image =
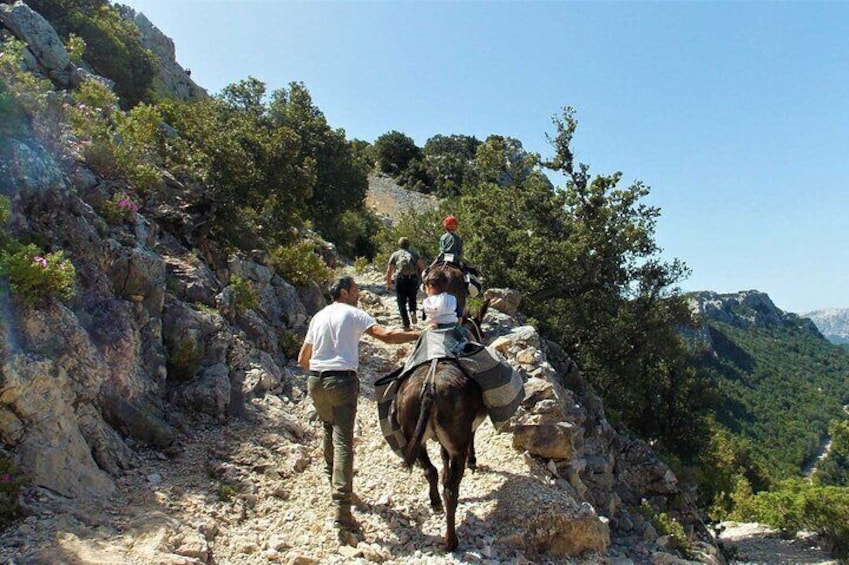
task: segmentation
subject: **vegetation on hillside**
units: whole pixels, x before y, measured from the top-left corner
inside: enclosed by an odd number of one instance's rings
[[[849,398],[849,357],[843,351],[802,326],[790,325],[743,329],[711,319],[709,327],[716,354],[704,358],[723,401],[717,413],[718,422],[734,433],[749,440],[754,458],[775,479],[797,476],[818,453],[827,434],[830,422],[844,417],[843,405]]]

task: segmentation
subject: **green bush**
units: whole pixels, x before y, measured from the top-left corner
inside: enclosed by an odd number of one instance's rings
[[[67,51],[72,62],[78,66],[82,64],[86,48],[86,43],[81,37],[73,33],[70,33],[65,44],[66,51]]]
[[[794,534],[800,530],[813,531],[820,535],[829,547],[833,555],[841,560],[849,557],[849,488],[828,486],[824,487],[810,484],[803,481],[796,480],[782,483],[778,488],[772,491],[758,493],[755,497],[751,514],[748,518],[779,528],[783,531]]]
[[[671,547],[686,556],[691,555],[692,547],[683,525],[663,512],[655,512],[648,502],[643,501],[639,509],[640,513],[649,518],[652,525],[659,534],[669,536],[671,540]]]
[[[191,338],[187,338],[174,347],[169,348],[167,362],[169,377],[179,381],[185,381],[191,379],[200,369],[203,353],[199,345],[195,339]]]
[[[118,192],[109,200],[105,202],[101,211],[101,215],[112,225],[118,225],[124,223],[131,223],[135,218],[136,214],[139,209],[139,205],[130,198],[126,193]]]
[[[116,95],[99,81],[91,80],[84,82],[73,94],[74,105],[67,110],[74,133],[83,143],[83,155],[87,164],[99,174],[108,178],[125,179],[139,194],[147,194],[157,187],[160,180],[160,174],[156,164],[161,161],[162,134],[160,128],[162,121],[161,112],[154,106],[140,104],[128,112],[118,110]]]
[[[354,262],[353,266],[356,274],[361,275],[365,273],[370,263],[367,258],[363,257],[357,257]]]
[[[5,223],[9,220],[11,213],[11,200],[6,196],[0,194],[0,229],[0,245],[4,244],[6,238]]]
[[[283,331],[279,337],[278,342],[285,356],[289,359],[296,359],[298,355],[304,336],[295,331]]]
[[[314,250],[314,244],[308,241],[302,242],[287,246],[281,246],[272,250],[270,254],[270,261],[272,266],[279,275],[295,286],[305,286],[314,281],[322,285],[330,281],[332,273],[323,260]]]
[[[259,303],[258,296],[252,282],[238,275],[233,275],[229,281],[234,293],[234,306],[238,312],[243,312],[257,307]]]
[[[16,243],[0,253],[0,274],[8,279],[11,291],[16,297],[25,303],[34,306],[40,306],[53,299],[70,299],[74,293],[76,271],[72,263],[64,257],[63,251],[44,254],[35,244],[22,245]]]

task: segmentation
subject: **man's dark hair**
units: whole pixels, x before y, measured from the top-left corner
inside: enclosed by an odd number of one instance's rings
[[[354,282],[354,278],[351,276],[342,276],[332,282],[328,288],[328,292],[332,300],[334,301],[338,300],[341,295],[341,291],[344,290],[350,292]]]
[[[429,272],[425,280],[425,285],[433,288],[438,293],[446,292],[449,282],[446,273],[440,269]]]
[[[407,250],[409,248],[410,244],[409,239],[406,237],[401,237],[398,243],[401,249]]]

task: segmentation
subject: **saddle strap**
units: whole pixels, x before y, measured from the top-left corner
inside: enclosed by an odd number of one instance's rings
[[[435,389],[435,379],[437,367],[439,359],[434,357],[431,362],[427,377],[423,383],[422,388],[420,395],[423,397],[426,391],[429,386]]]

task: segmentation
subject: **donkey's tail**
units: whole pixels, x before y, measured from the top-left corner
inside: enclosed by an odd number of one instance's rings
[[[435,384],[428,378],[423,387],[420,396],[420,405],[419,416],[413,436],[407,445],[404,454],[404,464],[407,469],[411,469],[418,455],[431,414],[435,398]]]

